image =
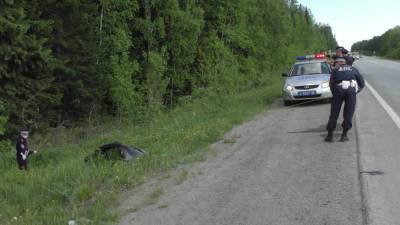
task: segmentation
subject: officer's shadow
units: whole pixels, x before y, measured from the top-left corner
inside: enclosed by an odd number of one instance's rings
[[[292,134],[296,134],[305,133],[303,134],[310,133],[319,133],[319,137],[320,136],[324,138],[325,138],[327,134],[326,125],[321,125],[318,127],[305,130],[291,131],[287,132],[289,133]],[[337,124],[337,128],[335,133],[334,134],[335,137],[339,137],[342,130],[342,128],[340,124]]]
[[[327,104],[331,104],[330,101],[331,100],[303,100],[305,101],[300,101],[290,106],[293,107],[301,107],[305,108],[308,107],[312,107],[319,106]]]

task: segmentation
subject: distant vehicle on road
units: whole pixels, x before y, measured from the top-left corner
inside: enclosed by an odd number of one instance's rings
[[[289,74],[283,72],[282,76],[287,77],[284,83],[283,88],[283,100],[285,105],[291,105],[293,102],[298,101],[324,99],[328,99],[332,98],[332,94],[330,90],[329,83],[330,78],[331,74],[331,68],[325,59],[325,56],[321,54],[317,54],[313,56],[297,57],[297,59],[301,61],[295,63],[289,73]]]
[[[359,52],[352,52],[351,54],[354,58],[355,59],[357,60],[360,59],[360,55]]]

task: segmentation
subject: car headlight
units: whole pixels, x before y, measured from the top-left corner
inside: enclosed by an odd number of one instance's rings
[[[294,89],[294,87],[290,85],[287,85],[286,88],[287,91],[293,91]]]
[[[322,84],[322,88],[328,88],[329,86],[329,82],[326,82]]]

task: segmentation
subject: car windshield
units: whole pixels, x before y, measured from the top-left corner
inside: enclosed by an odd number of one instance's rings
[[[330,72],[330,70],[328,64],[325,62],[316,62],[314,63],[307,63],[294,65],[294,67],[292,71],[291,76],[309,75],[314,74],[329,74]]]

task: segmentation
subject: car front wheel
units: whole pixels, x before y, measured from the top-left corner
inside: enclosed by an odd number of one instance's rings
[[[286,100],[284,100],[284,104],[285,106],[289,106],[292,105],[292,101]]]

